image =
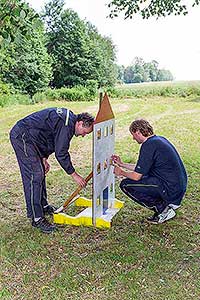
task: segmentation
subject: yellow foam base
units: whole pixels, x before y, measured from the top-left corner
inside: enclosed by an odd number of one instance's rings
[[[78,197],[80,198],[76,199],[75,203],[74,201],[75,206],[88,207],[92,207],[92,200],[90,199],[88,199],[84,197]]]
[[[76,216],[71,216],[64,213],[62,213],[54,214],[53,217],[54,223],[59,224],[65,224],[79,226],[94,226],[92,220],[92,200],[84,198],[85,197],[80,197],[75,201],[75,205],[78,206],[83,206],[83,207],[87,206],[87,208]],[[124,202],[117,200],[116,198],[111,212],[110,215],[106,215],[106,214],[96,218],[96,222],[95,227],[102,228],[111,228],[112,218],[124,205]]]

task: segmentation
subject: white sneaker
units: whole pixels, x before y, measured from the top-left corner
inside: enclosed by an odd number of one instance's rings
[[[163,223],[168,220],[173,218],[173,216],[174,218],[176,214],[175,212],[172,208],[168,207],[166,207],[164,211],[160,214],[158,216],[158,223]]]

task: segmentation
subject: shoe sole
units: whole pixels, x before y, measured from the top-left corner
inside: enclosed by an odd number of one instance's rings
[[[50,231],[47,230],[47,231],[41,229],[41,228],[34,226],[32,226],[32,227],[37,229],[41,231],[43,233],[49,234],[54,232],[56,230],[56,226],[54,229]]]
[[[146,219],[147,222],[151,224],[156,224],[154,225],[159,224],[158,221],[153,221]]]

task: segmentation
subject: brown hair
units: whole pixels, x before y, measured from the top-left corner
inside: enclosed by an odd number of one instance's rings
[[[91,127],[89,126],[93,125],[94,121],[94,117],[88,113],[86,112],[82,113],[81,113],[77,115],[77,121],[80,122],[78,121],[83,121],[83,126],[86,127]]]
[[[154,134],[153,129],[153,128],[149,123],[149,122],[143,119],[140,119],[133,121],[130,126],[129,129],[130,133],[134,133],[138,130],[140,131],[142,135],[146,137]]]

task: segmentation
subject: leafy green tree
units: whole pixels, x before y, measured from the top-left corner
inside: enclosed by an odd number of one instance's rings
[[[154,60],[152,62],[146,63],[144,64],[145,72],[147,74],[147,78],[149,78],[144,81],[155,81],[157,80],[158,66],[158,62]]]
[[[142,58],[138,57],[136,57],[132,65],[128,66],[124,71],[124,82],[127,83],[137,83],[153,81],[168,81],[173,80],[173,76],[170,71],[162,69],[158,69],[158,62],[154,60],[150,62],[145,62]]]
[[[19,90],[32,96],[37,91],[47,87],[51,77],[51,67],[49,57],[45,45],[45,38],[43,25],[40,20],[39,17],[32,8],[30,8],[26,2],[21,0],[0,0],[1,9],[0,14],[0,76],[2,81],[10,84]]]
[[[45,23],[46,27],[46,31],[49,33],[56,32],[60,27],[61,16],[63,12],[65,2],[63,1],[65,0],[51,0],[45,4],[44,8],[41,13],[41,18]]]
[[[154,16],[159,17],[164,17],[168,15],[179,15],[181,14],[186,15],[188,12],[188,5],[182,4],[182,0],[153,0],[149,1],[143,0],[112,0],[108,5],[108,6],[111,10],[109,15],[111,18],[118,17],[118,16],[120,12],[124,12],[124,17],[125,19],[129,18],[133,18],[134,15],[138,14],[142,16],[142,18],[147,19],[150,17]],[[200,0],[194,0],[191,2],[193,6],[198,5],[200,4]]]
[[[116,79],[116,68],[114,64],[115,56],[115,49],[110,39],[100,35],[94,26],[80,19],[77,13],[69,9],[63,10],[63,0],[52,0],[45,6],[46,12],[43,13],[43,18],[47,25],[47,36],[48,40],[47,44],[48,52],[51,55],[53,63],[53,78],[51,85],[59,88],[65,86],[84,85],[87,80],[98,80],[99,85],[112,84]]]
[[[117,65],[116,68],[117,66],[117,80],[122,83],[123,81],[124,83],[124,76],[125,68],[122,64],[121,66]]]
[[[27,40],[26,36],[22,36],[10,43],[9,47],[2,53],[2,57],[6,58],[0,64],[0,68],[2,79],[5,83],[10,83],[17,89],[32,96],[38,91],[42,90],[47,87],[50,81],[52,73],[51,70],[51,62],[45,46],[45,38],[43,26],[42,24],[36,29],[32,28],[32,35]]]
[[[161,69],[159,71],[158,69],[157,80],[158,81],[171,81],[173,80],[173,76],[171,72],[169,70]]]
[[[123,75],[124,79],[124,82],[127,83],[133,83],[134,73],[134,66],[129,66],[125,68],[124,71],[124,77]]]
[[[38,18],[37,19],[38,16],[33,9],[31,9],[25,1],[21,0],[0,0],[0,9],[1,7],[0,16],[0,46],[8,44],[20,35],[27,35],[31,33],[32,27],[33,25],[37,26],[37,23],[35,25],[35,21],[37,22]]]

